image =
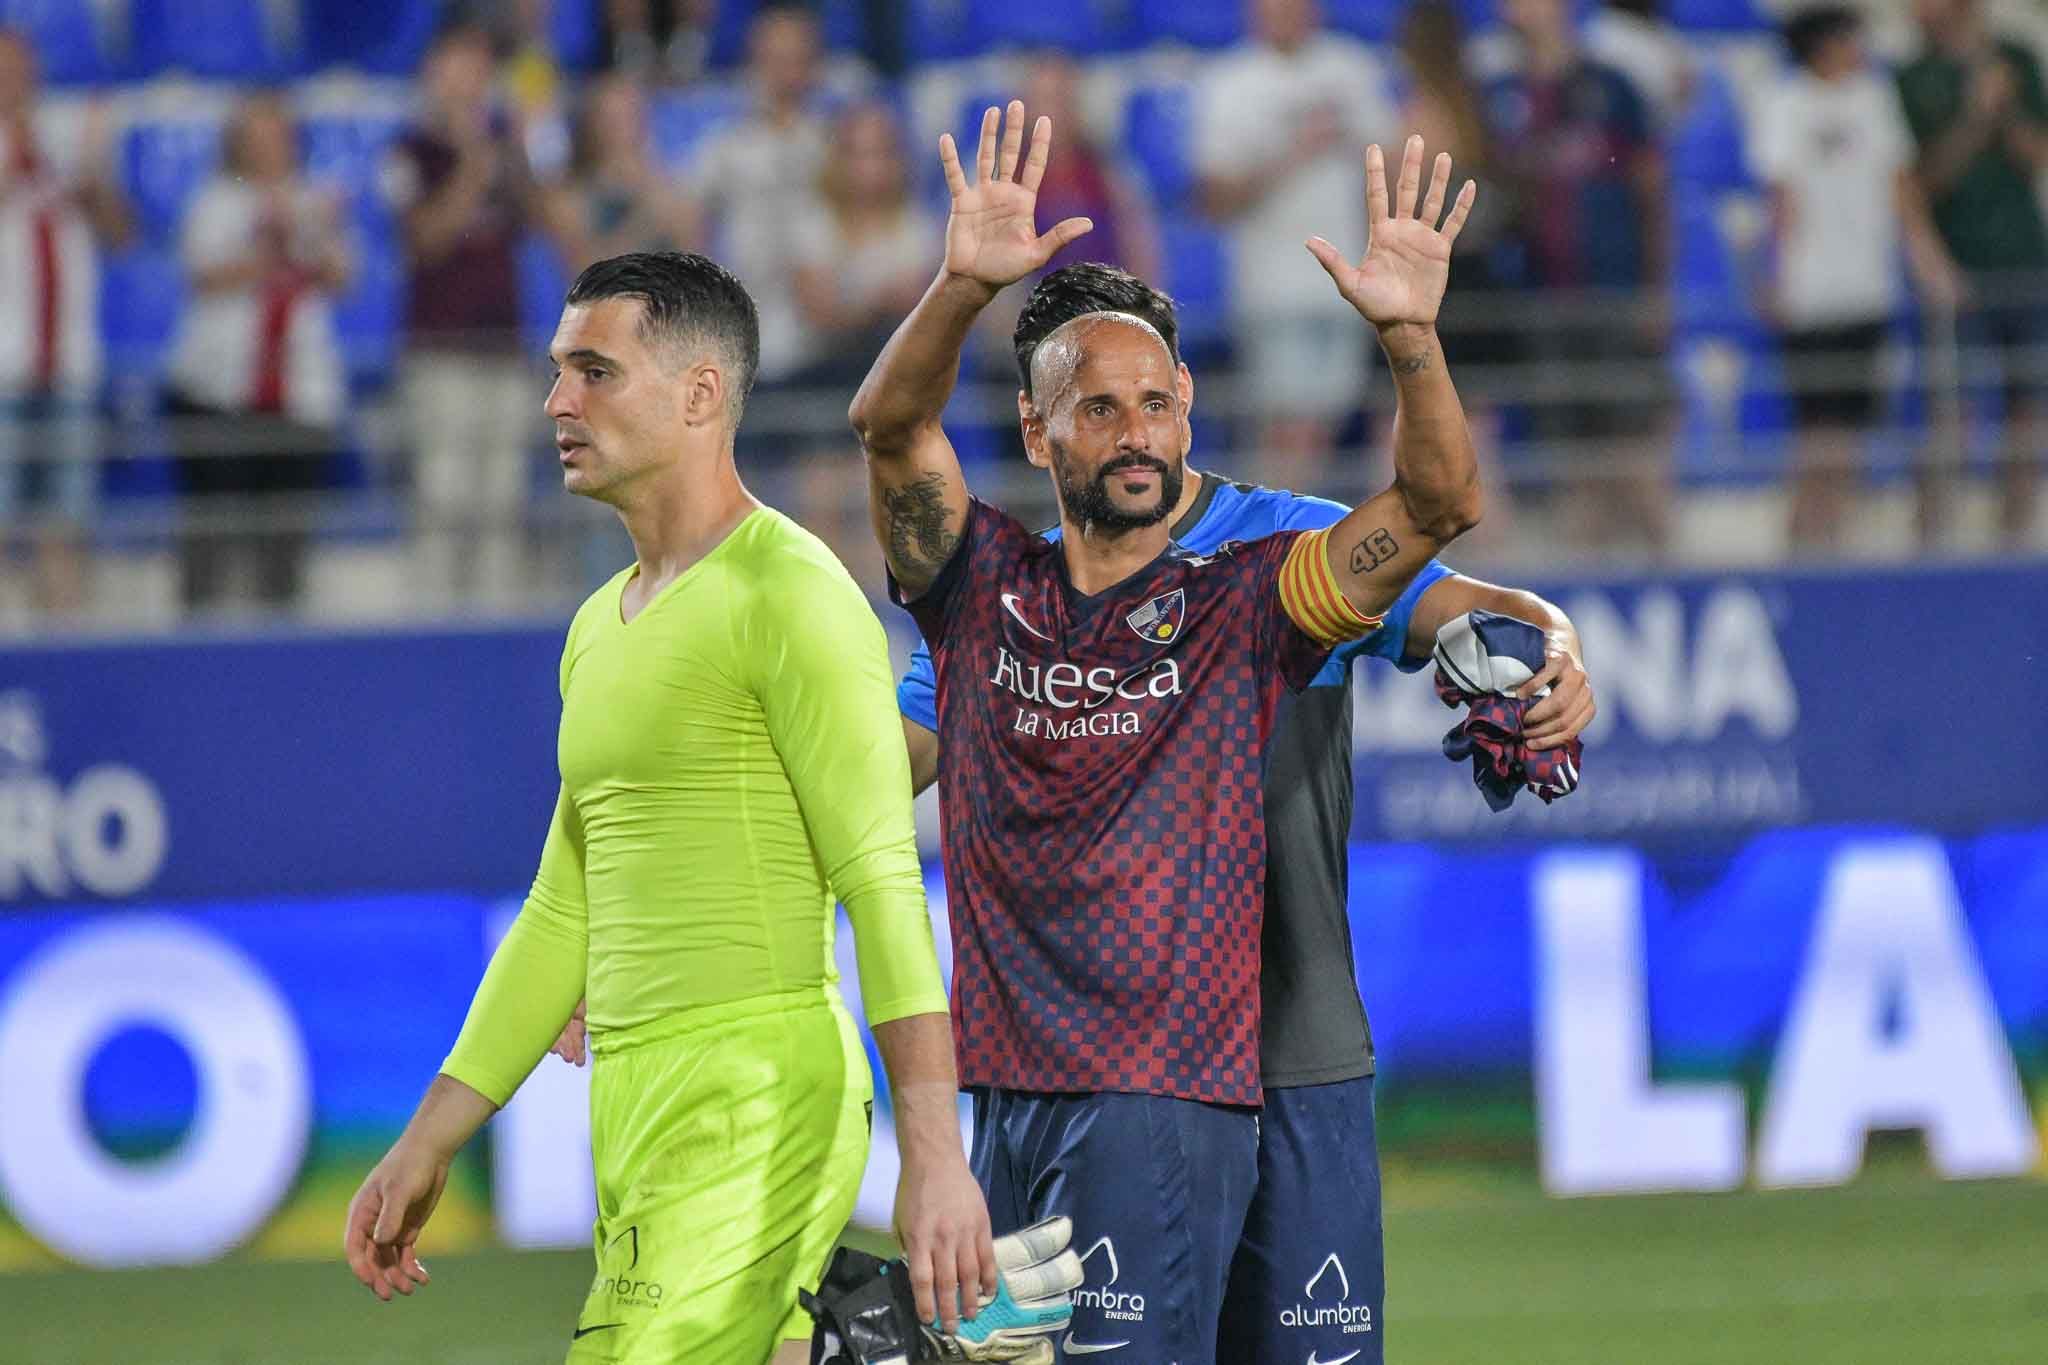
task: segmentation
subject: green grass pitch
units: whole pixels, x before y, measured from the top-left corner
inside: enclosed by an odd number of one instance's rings
[[[1874,1173],[1843,1189],[1556,1202],[1507,1180],[1492,1188],[1443,1185],[1392,1170],[1387,1225],[1391,1286],[1386,1333],[1390,1359],[1404,1365],[1499,1361],[1528,1365],[1979,1365],[2048,1363],[2048,1182],[1941,1184],[1916,1175]],[[414,1299],[383,1306],[355,1285],[341,1264],[232,1262],[196,1270],[0,1275],[0,1361],[7,1365],[534,1365],[561,1361],[590,1270],[587,1254],[494,1254],[427,1259],[436,1282]]]

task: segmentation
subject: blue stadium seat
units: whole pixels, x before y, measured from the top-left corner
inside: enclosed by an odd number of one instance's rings
[[[991,48],[1055,48],[1084,55],[1118,50],[1127,46],[1130,31],[1129,12],[1121,0],[1036,0],[1020,5],[1011,0],[970,0],[970,23],[981,45]]]
[[[185,208],[194,193],[215,168],[219,158],[221,126],[217,118],[203,115],[185,118],[148,120],[131,125],[122,140],[119,157],[119,181],[147,238],[156,244],[174,245]]]
[[[1132,23],[1135,39],[1141,43],[1176,41],[1203,48],[1223,48],[1242,41],[1246,32],[1244,0],[1133,0]]]
[[[131,69],[136,76],[146,78],[176,70],[205,79],[260,81],[281,78],[291,67],[271,30],[263,0],[133,0],[130,18]]]
[[[979,55],[984,49],[983,39],[973,20],[971,0],[906,0],[903,11],[905,49],[912,62],[926,63],[946,61]]]
[[[1207,360],[1215,358],[1228,345],[1230,310],[1230,251],[1226,233],[1190,215],[1163,217],[1160,227],[1166,290],[1176,301],[1182,335],[1182,354]]]
[[[375,193],[379,172],[389,147],[405,127],[405,120],[395,109],[381,113],[357,115],[314,115],[300,119],[299,134],[303,170],[309,180],[337,185],[354,195]]]
[[[603,62],[603,23],[600,0],[554,0],[549,34],[555,60],[565,69],[580,72],[593,70]]]
[[[1327,24],[1332,28],[1371,43],[1387,43],[1396,40],[1407,0],[1324,0],[1323,9]]]
[[[54,85],[76,85],[102,83],[115,77],[115,64],[110,58],[105,38],[91,6],[83,0],[0,0],[0,24],[24,32],[35,46],[44,79]]]
[[[1668,152],[1670,176],[1674,185],[1719,189],[1747,188],[1755,184],[1747,163],[1744,121],[1730,84],[1720,70],[1709,63],[1701,65],[1697,91],[1682,120],[1671,130]]]
[[[553,337],[572,278],[567,263],[554,243],[538,233],[530,233],[520,240],[517,252],[523,337],[535,353],[544,351]]]
[[[1176,83],[1139,86],[1130,93],[1125,108],[1125,145],[1127,153],[1140,169],[1160,210],[1169,215],[1187,204],[1192,195],[1195,177],[1193,138],[1194,98],[1191,86]]]
[[[1678,28],[1695,32],[1747,33],[1772,31],[1775,25],[1767,10],[1757,4],[1757,0],[1667,0],[1665,8],[1667,19]]]
[[[748,95],[740,85],[719,83],[694,86],[657,95],[650,104],[649,119],[658,158],[672,171],[687,169],[707,137],[744,119],[749,109]]]
[[[367,234],[359,234],[356,272],[347,289],[334,301],[334,327],[352,391],[358,394],[382,387],[392,375],[398,358],[406,293],[404,269],[394,241],[377,242]]]
[[[100,321],[108,370],[116,386],[135,386],[132,393],[115,395],[117,409],[153,408],[185,297],[183,272],[172,246],[143,244],[103,257],[101,272]]]
[[[338,66],[357,68],[371,74],[409,76],[415,73],[431,39],[437,20],[436,0],[305,0],[301,12],[301,32],[306,70],[318,70]]]

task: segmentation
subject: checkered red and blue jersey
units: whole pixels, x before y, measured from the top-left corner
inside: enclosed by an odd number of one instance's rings
[[[952,1002],[961,1085],[1053,1092],[1135,1092],[1254,1107],[1262,1101],[1259,1062],[1260,939],[1265,851],[1262,776],[1281,689],[1307,687],[1330,648],[1295,622],[1331,620],[1299,607],[1304,563],[1324,556],[1292,553],[1305,532],[1289,531],[1196,556],[1174,547],[1117,586],[1091,596],[1072,587],[1061,548],[976,499],[963,540],[932,587],[908,606],[934,652],[943,847],[954,947]]]

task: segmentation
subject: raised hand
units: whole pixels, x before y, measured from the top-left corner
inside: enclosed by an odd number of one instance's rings
[[[1369,241],[1365,256],[1354,266],[1326,238],[1312,237],[1307,245],[1349,303],[1374,326],[1434,325],[1447,284],[1452,247],[1467,218],[1476,195],[1476,183],[1467,181],[1440,225],[1453,162],[1446,152],[1437,156],[1427,193],[1416,211],[1425,144],[1418,134],[1407,141],[1395,198],[1390,212],[1383,155],[1377,143],[1368,148],[1366,162]]]
[[[1086,217],[1068,218],[1041,236],[1035,229],[1035,199],[1045,171],[1051,140],[1051,120],[1041,115],[1034,126],[1028,155],[1019,166],[1025,116],[1024,103],[1012,100],[1006,114],[991,106],[984,114],[973,181],[964,172],[951,134],[940,137],[940,155],[952,201],[947,230],[945,266],[947,273],[998,290],[1042,268],[1060,249],[1093,227]]]

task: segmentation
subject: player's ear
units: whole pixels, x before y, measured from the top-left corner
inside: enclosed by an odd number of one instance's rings
[[[1185,362],[1177,362],[1176,387],[1181,406],[1180,433],[1182,458],[1191,453],[1192,443],[1191,415],[1194,402],[1194,381],[1191,373]]]
[[[1020,430],[1028,461],[1035,467],[1049,468],[1051,463],[1050,445],[1047,436],[1047,422],[1034,403],[1020,391],[1019,402]]]
[[[682,417],[686,425],[700,426],[724,421],[726,416],[726,376],[714,360],[706,359],[690,367],[684,376]]]

